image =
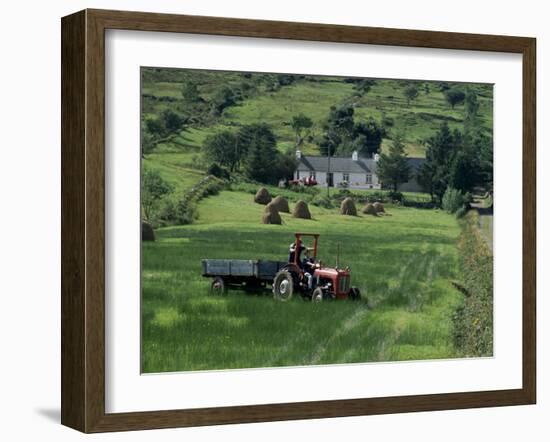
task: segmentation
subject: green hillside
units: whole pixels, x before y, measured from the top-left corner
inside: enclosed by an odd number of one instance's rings
[[[393,133],[398,130],[404,134],[407,153],[411,156],[423,156],[425,149],[424,143],[445,120],[451,128],[463,128],[464,104],[457,104],[453,109],[446,100],[442,89],[456,87],[475,90],[478,99],[481,124],[490,132],[492,125],[492,85],[478,84],[462,84],[381,79],[375,80],[368,93],[358,93],[353,83],[343,78],[312,76],[298,76],[252,73],[243,73],[171,69],[144,68],[142,72],[143,120],[156,117],[167,109],[180,113],[189,120],[179,134],[173,134],[160,144],[160,152],[167,151],[190,154],[197,153],[205,137],[223,128],[235,129],[244,124],[260,122],[269,124],[277,136],[279,150],[294,149],[295,136],[290,124],[292,117],[301,113],[313,120],[314,126],[302,149],[307,154],[319,154],[317,142],[323,131],[323,125],[327,119],[330,107],[348,102],[354,106],[356,123],[372,117],[385,127],[387,134],[382,143],[382,149],[386,149]],[[238,96],[238,101],[224,108],[220,115],[211,115],[210,105],[224,87],[233,90]],[[202,103],[191,105],[182,92],[185,85],[193,82]],[[404,92],[413,83],[419,91],[418,97],[408,104]],[[282,84],[277,80],[283,76]]]

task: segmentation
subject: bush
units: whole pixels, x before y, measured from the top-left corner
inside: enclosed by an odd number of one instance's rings
[[[458,246],[465,297],[464,302],[454,315],[454,338],[456,347],[466,356],[490,356],[493,351],[493,256],[479,229],[479,216],[476,211],[469,211],[461,220],[461,233],[459,237]]]
[[[389,192],[388,197],[393,201],[403,202],[403,195],[401,192],[392,190],[392,191]]]
[[[333,200],[325,194],[321,195],[318,195],[313,198],[312,197],[311,204],[312,204],[316,206],[321,207],[328,209],[334,208],[335,204]]]
[[[176,223],[177,215],[177,211],[176,204],[173,200],[169,199],[170,200],[166,200],[163,206],[160,211],[159,218],[161,225],[170,225]]]
[[[216,163],[212,163],[207,169],[207,173],[208,175],[212,175],[218,178],[228,180],[230,179],[230,175],[229,171],[225,168],[221,166]]]
[[[375,191],[369,192],[367,198],[366,197],[367,202],[377,202],[388,203],[389,193],[387,192],[377,190]]]
[[[391,117],[384,116],[382,119],[381,123],[384,127],[389,128],[394,126],[394,119]]]
[[[442,199],[442,208],[451,214],[456,213],[459,209],[463,208],[466,203],[468,203],[469,197],[467,194],[463,194],[460,190],[448,187],[445,192]]]
[[[213,181],[209,181],[202,186],[198,196],[197,195],[198,199],[200,199],[205,198],[212,195],[217,195],[222,190],[224,186],[221,182],[212,180]]]
[[[178,201],[176,205],[176,217],[175,221],[179,224],[183,225],[192,224],[197,217],[197,213],[196,206],[190,201],[184,198]]]
[[[460,208],[456,211],[456,215],[455,213],[457,219],[460,219],[464,217],[468,211],[468,209],[464,206]]]

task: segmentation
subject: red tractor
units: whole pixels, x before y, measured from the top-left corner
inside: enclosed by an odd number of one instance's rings
[[[359,288],[350,286],[350,267],[340,268],[337,255],[336,267],[327,267],[317,260],[317,250],[319,234],[305,233],[295,233],[295,242],[291,244],[288,264],[284,265],[276,274],[272,283],[272,290],[275,298],[284,301],[289,300],[295,293],[299,293],[305,298],[317,302],[330,299],[344,299],[359,300],[361,296]],[[302,237],[313,237],[313,248],[305,247],[302,241]],[[302,260],[302,253],[306,254]]]

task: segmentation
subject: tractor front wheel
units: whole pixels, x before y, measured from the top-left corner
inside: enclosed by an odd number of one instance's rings
[[[352,287],[350,290],[349,295],[349,299],[354,300],[352,301],[357,301],[361,300],[361,295],[360,290],[356,287]]]
[[[312,294],[312,299],[311,297],[312,302],[321,302],[324,300],[324,296],[323,291],[320,287],[316,287],[318,288],[315,288]]]
[[[227,288],[224,279],[218,276],[213,279],[211,286],[211,293],[218,295],[224,294],[227,292]]]
[[[276,274],[274,279],[272,288],[273,294],[275,299],[282,301],[286,301],[291,299],[293,295],[294,287],[294,281],[291,273],[285,270],[282,270]]]

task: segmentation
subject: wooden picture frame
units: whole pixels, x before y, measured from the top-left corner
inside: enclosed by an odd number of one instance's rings
[[[62,401],[61,420],[64,425],[86,432],[97,432],[334,417],[529,404],[536,401],[536,204],[536,42],[533,38],[301,23],[98,10],[85,10],[62,18],[62,341]],[[523,58],[523,240],[523,386],[518,389],[306,402],[107,414],[105,410],[105,78],[105,33],[107,29],[151,31],[281,39],[500,52],[521,54]]]

